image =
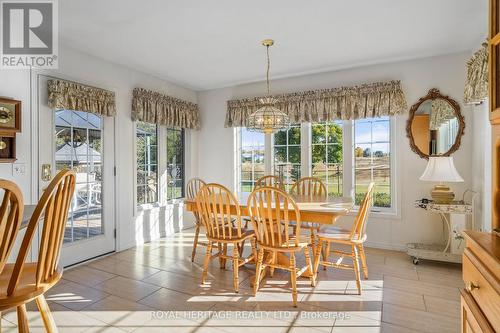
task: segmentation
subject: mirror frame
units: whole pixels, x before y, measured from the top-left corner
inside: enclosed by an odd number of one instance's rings
[[[457,117],[459,123],[459,127],[454,145],[445,153],[438,156],[449,156],[453,153],[458,150],[461,144],[461,140],[464,133],[465,127],[465,123],[464,118],[460,111],[460,107],[458,103],[454,100],[448,96],[444,95],[440,93],[439,89],[434,88],[430,89],[426,96],[421,97],[416,103],[412,105],[407,122],[406,131],[410,142],[410,146],[412,151],[419,155],[421,158],[428,159],[430,156],[422,152],[415,143],[414,138],[411,131],[411,126],[416,113],[418,109],[421,104],[428,100],[433,100],[438,98],[446,100],[450,104],[454,111]]]

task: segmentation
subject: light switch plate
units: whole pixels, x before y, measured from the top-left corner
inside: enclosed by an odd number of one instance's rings
[[[24,176],[26,173],[26,167],[27,167],[25,163],[13,163],[12,166],[12,175],[15,176]]]

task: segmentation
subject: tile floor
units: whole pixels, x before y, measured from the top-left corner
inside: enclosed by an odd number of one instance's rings
[[[209,285],[199,285],[205,248],[200,246],[194,264],[190,260],[193,231],[189,230],[170,237],[100,259],[65,271],[63,280],[46,295],[60,332],[233,332],[242,333],[265,329],[265,333],[284,332],[440,332],[459,332],[460,313],[459,290],[462,286],[460,266],[434,263],[423,261],[415,267],[405,253],[366,248],[370,279],[363,281],[363,295],[357,295],[352,271],[332,270],[320,271],[317,287],[311,288],[308,279],[299,279],[299,308],[292,308],[288,273],[275,272],[275,276],[264,281],[257,295],[253,296],[250,281],[255,266],[249,265],[240,270],[240,292],[236,295],[232,289],[232,267],[221,270],[216,259],[212,263],[209,272]],[[41,319],[34,305],[28,307],[32,332],[44,332]],[[16,312],[3,313],[2,332],[15,332]]]

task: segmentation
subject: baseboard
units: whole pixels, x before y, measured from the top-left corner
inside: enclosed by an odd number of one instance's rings
[[[368,241],[364,243],[366,247],[369,247],[381,249],[398,251],[402,252],[406,252],[406,244],[394,244],[379,242],[372,242]]]

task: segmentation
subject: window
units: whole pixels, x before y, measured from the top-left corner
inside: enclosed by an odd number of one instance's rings
[[[287,190],[290,189],[293,183],[300,178],[301,172],[301,129],[300,124],[290,126],[290,129],[279,131],[274,135],[274,145],[273,149],[274,157],[274,174],[280,176],[284,183]]]
[[[374,206],[379,207],[392,207],[391,189],[390,126],[390,119],[387,117],[358,120],[354,121],[354,154],[355,192],[356,204],[360,204],[370,182],[375,182],[374,202]]]
[[[312,164],[311,175],[320,179],[326,184],[329,195],[340,196],[343,194],[343,127],[341,121],[332,122],[314,123],[311,127],[311,156]]]
[[[180,198],[184,196],[184,129],[174,128],[166,128],[166,137],[167,177],[167,192],[166,196],[168,200]]]
[[[240,157],[240,192],[251,192],[257,179],[265,175],[265,167],[264,163],[265,159],[265,138],[264,134],[255,132],[248,131],[246,128],[241,128],[240,133],[241,152]]]
[[[261,133],[251,132],[243,128],[236,130],[239,153],[237,171],[240,178],[236,191],[249,192],[253,189],[255,181],[266,174],[282,175],[288,191],[295,181],[301,177],[313,176],[322,180],[326,184],[329,196],[353,196],[357,205],[361,203],[370,182],[375,182],[374,205],[377,211],[392,214],[396,213],[395,198],[394,173],[391,169],[394,164],[394,143],[391,139],[392,121],[390,117],[380,117],[367,119],[297,124],[292,125],[288,129],[267,137]]]
[[[159,126],[153,124],[142,122],[137,122],[136,132],[137,140],[137,205],[160,202],[164,203],[171,200],[184,197],[185,168],[185,133],[184,129],[171,127]],[[161,175],[161,182],[159,182],[159,175]]]
[[[158,182],[157,131],[157,127],[156,125],[143,122],[137,122],[136,136],[137,154],[137,204],[153,203],[158,201]]]

